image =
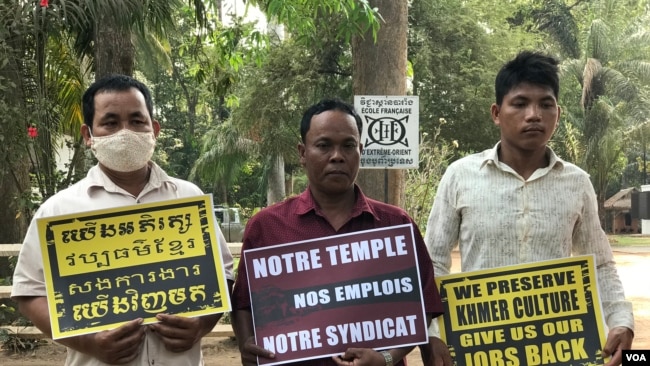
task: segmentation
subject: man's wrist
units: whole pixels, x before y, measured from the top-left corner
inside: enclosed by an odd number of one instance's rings
[[[389,351],[382,351],[380,352],[384,358],[385,362],[385,366],[394,366],[392,356]]]

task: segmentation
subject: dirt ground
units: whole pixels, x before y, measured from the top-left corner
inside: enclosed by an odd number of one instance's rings
[[[647,280],[650,276],[650,248],[635,249],[623,248],[614,248],[619,274],[624,285],[627,298],[634,304],[636,334],[633,346],[634,349],[650,349],[650,292]],[[0,364],[4,366],[42,366],[63,365],[65,358],[65,348],[49,341],[34,351],[26,354],[12,354],[4,352],[0,357]],[[234,340],[227,338],[205,338],[203,344],[203,349],[206,366],[230,366],[241,365],[238,351]],[[419,353],[416,348],[408,357],[408,365],[413,366],[422,366]],[[458,252],[453,259],[452,272],[459,269]]]

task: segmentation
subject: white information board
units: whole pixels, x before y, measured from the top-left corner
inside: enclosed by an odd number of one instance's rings
[[[419,101],[417,96],[379,96],[366,95],[362,96],[355,96],[354,101],[355,108],[363,120],[363,129],[361,139],[363,146],[360,168],[381,169],[395,169],[418,168],[419,162]]]

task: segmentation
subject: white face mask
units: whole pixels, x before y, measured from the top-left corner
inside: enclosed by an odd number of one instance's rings
[[[135,132],[125,128],[111,135],[96,137],[92,136],[92,132],[89,131],[91,138],[91,149],[99,162],[106,167],[114,171],[121,172],[130,172],[135,171],[146,166],[153,154],[156,143],[153,132]]]

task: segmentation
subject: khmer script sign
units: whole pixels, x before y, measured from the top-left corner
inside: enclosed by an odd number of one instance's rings
[[[127,321],[143,318],[145,324],[157,322],[155,316],[160,313],[195,316],[226,312],[231,309],[222,256],[216,233],[216,226],[210,194],[195,197],[43,218],[37,220],[43,260],[53,338],[62,338],[112,329]]]

